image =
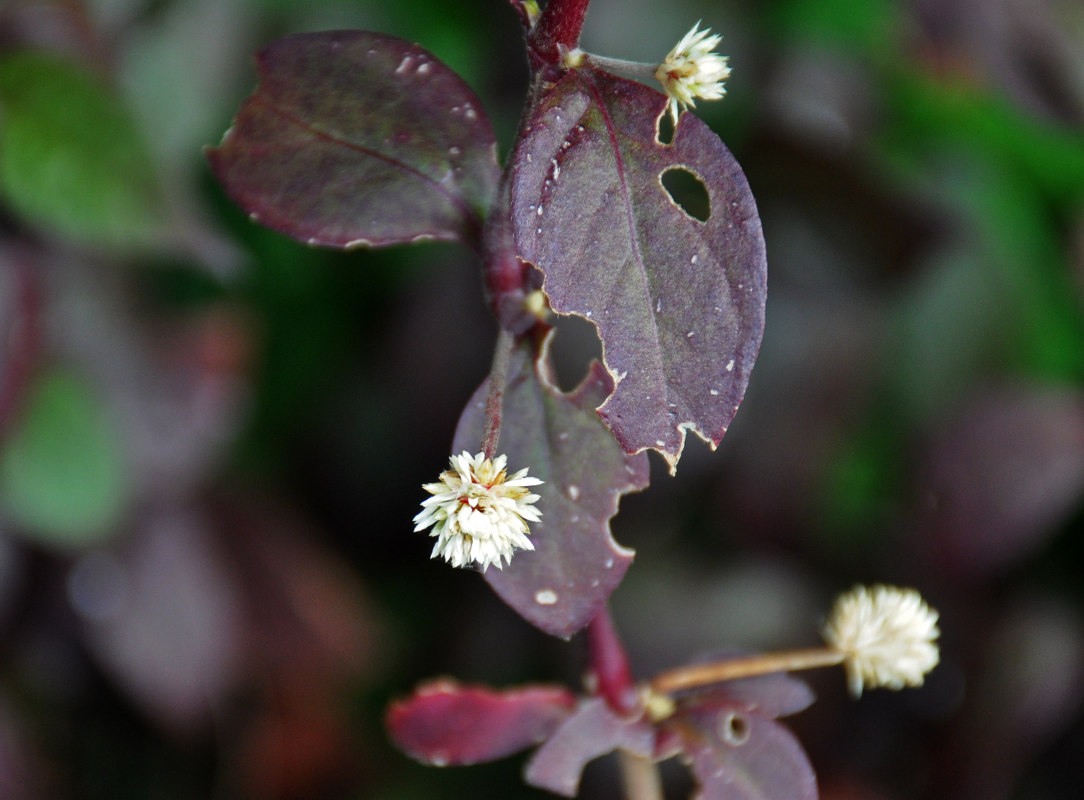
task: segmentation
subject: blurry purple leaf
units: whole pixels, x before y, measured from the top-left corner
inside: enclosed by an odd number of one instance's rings
[[[575,713],[564,721],[532,757],[526,768],[525,780],[530,785],[569,797],[574,797],[577,793],[583,769],[591,760],[619,749],[647,758],[652,756],[655,744],[655,732],[652,726],[639,718],[625,719],[614,713],[602,698],[593,698],[583,702]]]
[[[684,113],[669,145],[657,141],[656,121],[664,112],[665,98],[655,90],[588,67],[570,71],[538,102],[516,151],[512,190],[512,214],[518,253],[543,271],[550,303],[557,313],[582,315],[597,326],[615,389],[598,411],[628,453],[656,448],[675,469],[689,429],[715,447],[723,437],[744,395],[762,337],[766,283],[765,249],[755,202],[740,167],[718,137],[697,117]],[[689,199],[663,183],[680,177],[691,190]]]
[[[535,745],[547,738],[575,708],[575,696],[564,687],[532,686],[511,690],[497,691],[482,687],[460,685],[450,680],[439,680],[419,688],[411,697],[394,702],[388,709],[386,722],[392,739],[399,748],[415,759],[436,766],[467,765],[499,759]]]
[[[90,650],[128,696],[168,728],[184,731],[209,721],[210,713],[231,689],[240,654],[241,624],[236,587],[209,539],[204,522],[187,510],[174,509],[160,512],[135,532],[123,550],[89,552],[74,564],[68,580],[68,595],[74,609],[85,620],[84,632]]]
[[[530,623],[553,635],[567,638],[585,626],[618,586],[632,560],[633,551],[620,547],[612,538],[608,522],[617,512],[620,495],[647,487],[650,476],[646,455],[627,456],[599,420],[594,410],[613,385],[598,362],[592,362],[587,378],[571,394],[561,394],[550,372],[547,337],[534,364],[533,346],[526,342],[513,353],[504,400],[503,422],[498,451],[507,455],[510,470],[526,467],[546,483],[538,488],[542,521],[530,525],[535,551],[520,552],[504,570],[489,568],[484,576],[500,597]],[[466,408],[458,426],[453,449],[476,451],[484,429],[487,384],[483,384]]]
[[[1050,596],[1035,593],[1033,589],[1005,597],[1006,614],[997,619],[976,660],[974,677],[969,681],[965,712],[957,717],[966,727],[953,739],[957,750],[950,755],[959,786],[953,797],[999,800],[1020,796],[1021,775],[1035,768],[1035,758],[1067,729],[1079,722],[1084,690],[1080,677],[1084,672],[1084,621],[1074,603],[1052,592]]]
[[[426,50],[397,38],[363,31],[331,31],[293,35],[274,42],[257,55],[260,86],[245,102],[220,146],[207,152],[216,174],[234,200],[261,223],[307,243],[340,247],[402,243],[422,238],[475,240],[498,179],[494,133],[475,93],[455,74]]]
[[[339,685],[360,675],[382,656],[384,636],[378,617],[355,572],[345,562],[319,545],[319,537],[290,507],[254,493],[235,493],[215,499],[216,529],[222,534],[250,608],[245,627],[249,658],[267,666],[260,669],[278,673],[283,682],[310,683],[319,674],[319,683],[336,699]]]
[[[680,740],[700,789],[693,800],[816,800],[818,794],[815,774],[801,745],[787,728],[764,715],[746,709],[742,704],[712,703],[680,712],[662,724],[662,728]]]
[[[961,576],[984,576],[998,571],[1041,546],[1084,499],[1084,393],[1064,388],[1022,386],[985,391],[944,428],[927,452],[918,483],[929,510],[918,520],[922,548],[939,566]]]

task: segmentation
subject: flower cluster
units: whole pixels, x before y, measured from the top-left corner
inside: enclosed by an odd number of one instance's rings
[[[457,568],[476,563],[483,572],[491,565],[503,568],[502,557],[507,564],[517,549],[533,550],[534,546],[528,537],[528,523],[540,520],[541,512],[532,505],[541,498],[526,488],[543,483],[539,479],[527,476],[527,469],[522,469],[509,477],[505,468],[507,458],[503,455],[491,460],[480,453],[473,456],[466,451],[450,458],[451,468],[440,475],[440,481],[422,486],[431,496],[422,502],[422,510],[414,518],[416,532],[433,526],[430,536],[437,539],[431,557],[441,557]]]
[[[857,698],[865,686],[896,689],[921,685],[926,674],[936,666],[939,660],[937,613],[928,606],[916,590],[877,585],[870,588],[858,586],[837,599],[822,633],[829,646],[843,654],[850,692]]]
[[[676,126],[680,110],[695,107],[694,98],[713,100],[722,98],[726,92],[723,82],[731,75],[727,57],[712,52],[723,39],[719,34],[710,34],[710,28],[700,31],[698,22],[679,42],[656,69],[655,76],[662,86],[669,99],[668,109]]]

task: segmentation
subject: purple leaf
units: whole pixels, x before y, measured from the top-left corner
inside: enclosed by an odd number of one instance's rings
[[[493,129],[475,94],[455,73],[422,48],[391,36],[359,31],[333,31],[290,36],[272,43],[257,55],[260,86],[244,103],[221,145],[207,152],[215,173],[233,199],[260,223],[308,243],[340,247],[402,243],[422,238],[475,241],[498,179]]]
[[[76,561],[68,578],[68,598],[83,621],[82,630],[89,650],[131,698],[165,726],[176,731],[193,731],[206,724],[236,683],[242,663],[241,636],[243,629],[239,588],[211,539],[205,520],[189,508],[160,509],[115,552],[89,550]]]
[[[687,757],[691,760],[691,769],[700,786],[694,800],[813,800],[818,797],[815,774],[801,745],[787,728],[766,716],[746,709],[743,705],[722,703],[695,707],[677,714],[661,725],[665,731],[677,736]]]
[[[468,765],[498,759],[532,746],[546,739],[575,707],[575,696],[563,687],[533,686],[497,692],[484,687],[464,686],[449,680],[439,680],[421,687],[409,698],[395,702],[389,707],[386,721],[391,737],[397,746],[413,758],[435,766]]]
[[[530,760],[525,773],[525,781],[530,785],[569,797],[574,797],[577,793],[582,772],[587,763],[598,757],[619,749],[647,758],[652,756],[655,744],[655,732],[652,726],[640,719],[625,719],[614,713],[602,698],[593,698],[583,702],[575,714],[567,718]]]
[[[989,577],[1040,547],[1084,501],[1084,393],[1067,388],[1020,386],[987,389],[945,427],[925,455],[918,480],[929,509],[918,521],[922,550],[959,577]]]
[[[774,673],[765,675],[732,680],[709,688],[681,694],[683,704],[695,704],[702,707],[721,705],[736,706],[773,718],[798,713],[811,705],[815,699],[814,693],[805,682],[786,673]]]
[[[647,487],[650,475],[646,455],[627,456],[600,422],[594,409],[611,390],[612,383],[598,362],[592,362],[587,378],[570,395],[560,392],[550,372],[547,337],[534,364],[532,344],[523,344],[513,353],[504,400],[503,422],[498,451],[507,455],[510,471],[528,467],[531,474],[546,482],[537,489],[542,520],[530,526],[535,550],[519,552],[504,570],[488,569],[485,578],[501,598],[529,622],[551,635],[569,637],[589,623],[621,581],[633,558],[633,551],[620,547],[611,536],[609,521],[617,512],[620,495]],[[454,451],[476,451],[484,430],[487,384],[483,384],[464,412],[456,432]]]
[[[665,98],[654,90],[586,66],[567,73],[536,105],[516,152],[512,190],[512,216],[518,252],[545,273],[544,288],[555,312],[580,315],[595,323],[604,346],[606,365],[616,389],[598,411],[628,453],[656,448],[674,470],[690,429],[714,446],[721,440],[743,397],[761,341],[766,287],[765,250],[756,205],[741,169],[720,139],[698,118],[684,113],[669,145],[658,142],[656,125],[665,108]],[[663,174],[676,174],[707,198],[708,208],[680,205],[663,184]]]

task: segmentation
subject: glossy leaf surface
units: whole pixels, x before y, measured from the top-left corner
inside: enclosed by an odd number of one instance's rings
[[[259,88],[244,104],[221,145],[207,153],[217,175],[235,201],[260,223],[308,243],[341,247],[396,244],[423,238],[474,241],[496,186],[498,174],[493,130],[474,92],[447,67],[424,49],[394,37],[361,31],[331,31],[290,36],[273,43],[258,54]]]
[[[530,342],[521,345],[513,354],[504,399],[503,425],[497,451],[507,455],[510,471],[529,466],[530,474],[546,482],[535,490],[543,497],[537,504],[543,515],[541,522],[530,525],[535,551],[520,551],[503,570],[488,568],[484,577],[503,600],[531,623],[554,636],[569,637],[586,625],[618,585],[633,559],[633,551],[618,546],[610,534],[609,521],[617,512],[620,495],[647,487],[649,472],[646,455],[626,456],[599,420],[594,408],[606,397],[612,385],[602,367],[593,361],[587,379],[571,394],[562,394],[550,374],[548,347],[544,344],[536,367]],[[487,384],[480,387],[465,411],[456,434],[454,451],[477,451],[484,428]]]
[[[592,698],[583,702],[578,710],[564,722],[535,754],[527,766],[525,778],[529,784],[568,797],[576,796],[584,767],[591,760],[619,749],[645,757],[652,756],[655,740],[655,731],[647,722],[622,718],[610,710],[602,698]]]
[[[665,730],[679,738],[699,787],[694,800],[815,800],[818,796],[815,774],[801,745],[787,728],[762,714],[747,710],[744,704],[722,702],[699,705],[676,715],[664,724]]]
[[[742,171],[726,147],[703,122],[684,113],[669,144],[659,142],[655,122],[664,112],[665,99],[657,91],[585,66],[567,73],[536,105],[515,155],[512,191],[512,215],[518,252],[545,273],[544,288],[555,312],[581,315],[596,324],[615,389],[598,411],[628,452],[656,449],[675,467],[689,429],[714,446],[721,440],[744,395],[762,337],[766,283],[765,250],[756,205]],[[709,207],[700,209],[662,186],[667,172],[706,192]]]
[[[572,711],[576,702],[574,695],[563,687],[537,686],[501,691],[481,687],[461,685],[449,680],[439,680],[421,687],[410,697],[393,703],[389,708],[386,722],[392,739],[399,748],[421,762],[439,766],[476,764],[501,758],[537,744],[547,738]]]

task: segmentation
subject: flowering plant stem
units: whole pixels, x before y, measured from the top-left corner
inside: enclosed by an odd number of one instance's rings
[[[793,671],[840,665],[845,659],[845,654],[832,648],[812,648],[728,659],[709,663],[687,665],[661,673],[650,681],[650,689],[657,694],[665,694],[702,687],[736,679],[786,671]]]
[[[550,64],[555,64],[560,60],[560,49],[571,50],[577,46],[588,6],[590,0],[550,0],[530,34],[529,41],[532,50]]]
[[[664,800],[663,787],[656,763],[649,759],[624,751],[618,750],[618,761],[626,800]]]
[[[615,712],[624,715],[636,710],[639,700],[638,693],[632,679],[631,669],[623,646],[617,634],[608,606],[604,605],[587,628],[590,672],[597,684],[597,692]]]
[[[503,417],[503,399],[511,353],[515,343],[515,334],[502,327],[499,330],[489,377],[486,411],[486,430],[480,447],[485,457],[491,459],[495,457]]]

